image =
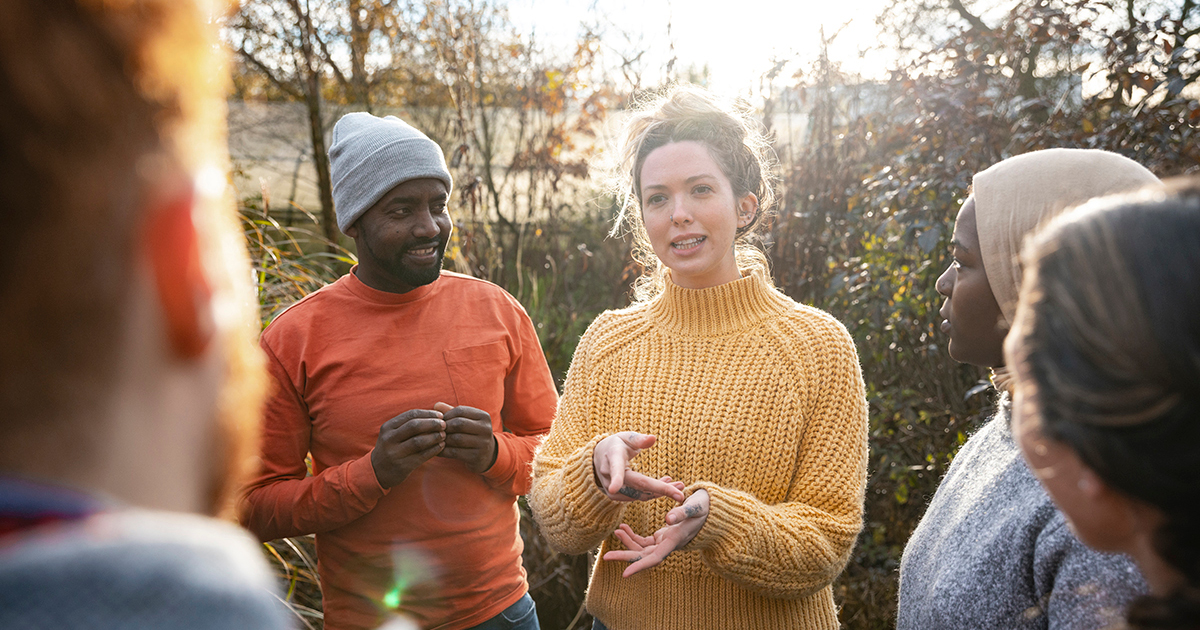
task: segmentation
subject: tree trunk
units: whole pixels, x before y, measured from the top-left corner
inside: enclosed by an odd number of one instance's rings
[[[320,76],[314,72],[307,77],[308,88],[305,100],[308,112],[314,165],[316,173],[320,199],[323,234],[329,242],[328,249],[332,251],[337,240],[339,232],[335,218],[329,162],[324,136],[320,96]]]
[[[313,31],[314,26],[307,11],[301,12],[298,2],[293,1],[293,6],[302,21],[301,50],[304,62],[305,82],[304,99],[308,114],[314,166],[316,172],[321,208],[322,229],[327,242],[327,251],[334,251],[339,232],[336,223],[328,158],[324,137],[321,96],[321,71],[322,65],[316,58],[313,43],[315,35]]]
[[[372,112],[372,104],[370,98],[365,62],[365,57],[368,51],[369,43],[369,29],[363,23],[361,14],[364,8],[362,0],[349,0],[348,6],[350,29],[350,44],[351,84],[354,92],[353,97],[363,104],[368,112]]]

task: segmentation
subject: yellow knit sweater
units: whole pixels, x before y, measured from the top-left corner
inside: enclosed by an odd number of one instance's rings
[[[587,609],[614,630],[838,628],[831,583],[844,567],[861,526],[867,455],[867,429],[864,387],[853,342],[841,324],[821,310],[799,305],[772,288],[760,271],[733,282],[702,290],[683,289],[669,282],[664,293],[649,302],[602,314],[586,331],[575,353],[552,430],[535,456],[530,506],[551,546],[565,553],[581,554],[602,544],[599,554],[622,547],[612,533],[622,521],[644,536],[660,528],[674,503],[666,499],[622,504],[608,499],[593,481],[592,447],[609,434],[629,430],[658,435],[657,444],[634,459],[635,469],[651,477],[669,476],[688,485],[686,495],[702,487],[710,493],[710,516],[696,537],[658,566],[623,579],[625,563],[597,560],[587,595]]]

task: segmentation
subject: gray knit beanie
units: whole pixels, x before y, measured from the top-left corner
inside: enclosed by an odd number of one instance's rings
[[[452,189],[452,181],[441,148],[424,134],[395,116],[377,117],[364,112],[346,114],[335,124],[329,153],[333,196],[338,227],[344,233],[367,210],[386,193],[400,184],[413,179],[426,178],[438,179],[445,183],[448,194]]]

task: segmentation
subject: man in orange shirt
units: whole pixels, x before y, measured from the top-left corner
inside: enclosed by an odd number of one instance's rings
[[[533,326],[518,301],[487,281],[440,270],[452,226],[446,207],[453,186],[440,146],[398,118],[355,113],[343,117],[334,128],[330,157],[338,226],[357,243],[359,263],[348,275],[302,299],[275,319],[260,338],[276,386],[265,413],[261,470],[246,491],[241,508],[242,522],[263,540],[316,533],[326,629],[376,628],[391,610],[403,613],[431,630],[538,628],[522,565],[516,497],[529,491],[531,453],[549,428],[558,399]],[[306,475],[305,457],[312,454],[312,475]]]

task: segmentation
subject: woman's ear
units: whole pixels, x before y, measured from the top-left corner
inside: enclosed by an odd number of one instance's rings
[[[758,199],[754,193],[748,193],[738,201],[737,210],[737,225],[738,229],[743,229],[753,224],[758,212]]]
[[[150,208],[142,237],[142,244],[154,283],[154,293],[160,304],[171,351],[180,359],[194,359],[206,350],[212,339],[215,327],[211,306],[212,292],[201,263],[196,229],[192,216],[195,199],[194,189],[190,186],[167,197],[164,201]]]
[[[1076,482],[1077,487],[1084,498],[1093,501],[1097,501],[1103,498],[1110,490],[1108,486],[1099,477],[1096,473],[1084,465],[1078,475]]]

